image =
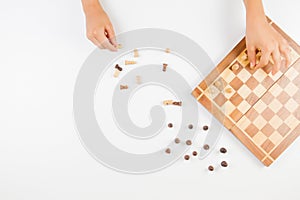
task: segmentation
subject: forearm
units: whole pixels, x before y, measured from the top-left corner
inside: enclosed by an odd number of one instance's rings
[[[249,23],[254,21],[256,22],[261,21],[265,21],[266,19],[264,10],[262,0],[244,0],[244,2],[246,10],[246,23]]]
[[[86,13],[90,11],[91,9],[95,10],[94,9],[103,11],[103,9],[101,5],[98,0],[81,0],[84,12]]]

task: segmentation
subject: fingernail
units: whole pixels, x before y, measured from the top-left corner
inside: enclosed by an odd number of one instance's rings
[[[250,62],[250,66],[252,69],[255,65],[255,63],[254,62]]]

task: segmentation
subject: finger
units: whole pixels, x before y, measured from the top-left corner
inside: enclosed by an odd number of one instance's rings
[[[272,56],[274,63],[274,65],[272,69],[272,74],[274,75],[280,70],[281,62],[281,58],[280,53],[278,48],[276,49],[272,52]]]
[[[117,43],[114,30],[112,26],[110,25],[106,27],[107,36],[109,40],[113,46],[117,47]]]
[[[100,46],[102,45],[97,41],[92,33],[87,33],[87,38],[95,45],[100,48],[104,48]]]
[[[96,40],[100,43],[103,48],[113,51],[116,51],[116,47],[113,46],[108,40],[105,35],[104,31],[102,32],[98,31],[95,35]]]
[[[97,39],[93,37],[93,38],[90,39],[98,48],[103,49],[103,46],[99,43]]]
[[[271,52],[267,51],[262,51],[262,55],[260,60],[258,64],[257,64],[255,68],[258,69],[256,68],[261,68],[267,65],[269,62],[271,54]]]
[[[101,45],[106,49],[110,50],[111,51],[117,51],[116,47],[113,46],[107,38],[105,38],[104,41],[102,41]]]
[[[280,49],[281,56],[282,54],[285,60],[285,66],[288,67],[291,63],[291,58],[290,54],[291,50],[288,46],[280,46],[279,51]]]
[[[252,70],[255,66],[256,62],[256,56],[255,47],[253,46],[247,48],[248,59],[250,63],[250,67]]]

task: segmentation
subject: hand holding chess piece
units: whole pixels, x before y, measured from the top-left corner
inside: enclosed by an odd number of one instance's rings
[[[250,68],[257,69],[266,66],[272,59],[274,63],[272,70],[273,75],[279,71],[281,64],[282,59],[285,59],[285,64],[287,68],[290,64],[290,50],[289,46],[287,42],[268,22],[264,12],[263,6],[261,0],[255,0],[257,1],[249,0],[244,0],[245,5],[247,13],[246,22],[246,42],[247,46],[248,58],[250,62]],[[261,57],[259,61],[257,61],[256,54],[256,49],[261,49]]]

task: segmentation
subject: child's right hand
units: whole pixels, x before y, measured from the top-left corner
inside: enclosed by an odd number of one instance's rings
[[[275,62],[272,70],[273,75],[279,71],[281,63],[281,59],[285,59],[286,68],[290,63],[290,49],[288,43],[266,20],[264,16],[262,19],[255,19],[255,18],[247,20],[246,37],[247,48],[249,60],[252,67],[259,68],[266,66],[271,58]],[[256,49],[260,49],[262,54],[260,61],[256,61],[256,52],[255,54]]]
[[[117,51],[117,42],[116,42],[114,30],[111,22],[108,16],[102,8],[97,6],[96,7],[94,6],[95,7],[91,7],[85,12],[86,14],[86,30],[87,38],[97,46],[102,49],[107,49],[113,51]]]

